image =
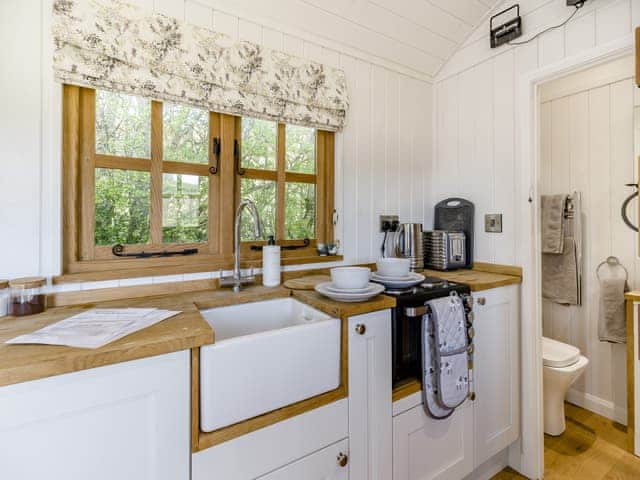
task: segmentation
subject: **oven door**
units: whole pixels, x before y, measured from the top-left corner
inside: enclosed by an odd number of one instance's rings
[[[421,381],[422,375],[422,318],[424,313],[426,313],[426,308],[422,305],[417,307],[405,307],[401,306],[394,308],[392,316],[392,336],[393,346],[392,350],[393,358],[393,386],[396,387],[408,381],[415,380]]]

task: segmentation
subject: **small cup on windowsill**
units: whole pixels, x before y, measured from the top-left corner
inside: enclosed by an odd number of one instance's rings
[[[338,255],[339,247],[340,246],[339,241],[334,241],[336,242],[327,244],[327,251],[328,255],[333,256],[334,256]]]
[[[328,245],[324,243],[317,243],[316,248],[317,252],[319,256],[327,256],[328,254]]]

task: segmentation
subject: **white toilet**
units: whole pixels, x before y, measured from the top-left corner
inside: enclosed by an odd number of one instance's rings
[[[575,347],[543,336],[542,340],[543,362],[543,384],[544,406],[544,432],[554,436],[561,435],[566,428],[565,421],[564,402],[566,394],[569,388],[578,378],[583,373],[589,362],[587,358],[581,355],[579,349]]]

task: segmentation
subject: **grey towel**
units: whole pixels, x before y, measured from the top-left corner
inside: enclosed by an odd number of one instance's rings
[[[563,254],[556,254],[542,253],[542,296],[556,303],[567,305],[580,305],[578,266],[577,252],[576,243],[572,237],[566,237],[564,240]]]
[[[564,246],[563,240],[564,212],[566,202],[568,195],[564,194],[558,195],[544,195],[541,197],[542,233],[542,253],[562,254]]]
[[[626,327],[625,302],[624,294],[628,289],[626,280],[622,278],[605,278],[600,281],[600,308],[598,324],[598,334],[600,341],[604,341],[614,343],[626,343],[626,336],[627,332]]]

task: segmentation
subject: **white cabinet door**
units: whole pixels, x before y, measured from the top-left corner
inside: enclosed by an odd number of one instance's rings
[[[392,400],[391,341],[391,310],[384,310],[349,318],[348,326],[349,330],[349,426],[350,448],[350,480],[390,480],[392,473]]]
[[[258,480],[349,480],[348,455],[348,440],[345,439],[299,460],[293,463],[259,478]]]
[[[474,389],[476,393],[475,408],[476,466],[478,466],[508,446],[519,437],[519,286],[513,285],[474,293],[474,328],[475,332],[474,345]]]
[[[77,372],[0,388],[0,478],[15,480],[47,479],[52,480],[188,480],[190,473],[190,359],[189,350]]]
[[[474,466],[473,439],[473,403],[467,400],[448,419],[436,420],[426,415],[421,404],[393,418],[393,480],[459,480],[472,472]]]

